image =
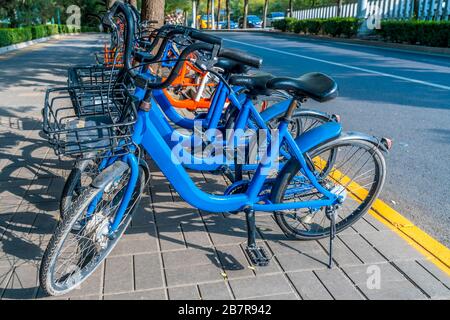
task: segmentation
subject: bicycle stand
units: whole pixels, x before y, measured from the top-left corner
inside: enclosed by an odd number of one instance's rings
[[[255,211],[252,209],[245,210],[247,227],[248,236],[248,240],[246,250],[245,250],[252,264],[256,266],[266,266],[269,264],[270,260],[266,252],[263,247],[256,246],[256,232]]]
[[[336,219],[337,211],[333,208],[327,208],[326,211],[326,215],[327,217],[330,221],[330,226],[329,247],[329,257],[328,268],[332,270],[333,264],[333,241],[336,235]]]

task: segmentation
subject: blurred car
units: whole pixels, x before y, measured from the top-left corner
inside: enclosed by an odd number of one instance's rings
[[[262,28],[262,26],[263,22],[262,21],[258,16],[254,15],[248,15],[247,18],[247,28]],[[244,21],[243,17],[240,17],[238,21],[239,21],[239,28],[243,28],[243,21]]]
[[[236,29],[238,28],[238,24],[234,21],[231,20],[230,23],[230,27],[228,27],[228,24],[226,20],[224,21],[219,22],[220,29]]]
[[[273,22],[273,21],[280,20],[284,19],[285,17],[285,13],[283,12],[272,12],[267,15],[266,20],[267,27],[271,27]]]

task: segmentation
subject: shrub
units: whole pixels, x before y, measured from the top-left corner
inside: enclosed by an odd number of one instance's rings
[[[346,37],[352,37],[356,36],[359,28],[360,22],[357,18],[332,18],[323,20],[322,27],[322,33],[325,34],[330,35],[334,37],[339,37],[343,35]]]
[[[7,46],[31,40],[38,39],[58,34],[71,33],[80,31],[66,25],[38,25],[36,26],[20,28],[0,28],[0,47]],[[86,27],[81,27],[81,32],[94,32],[98,31],[98,27]]]
[[[450,47],[450,21],[422,21],[412,20],[408,21],[392,20],[384,20],[381,24],[381,29],[377,30],[377,32],[384,40],[393,42],[415,44],[438,47]]]
[[[294,30],[294,25],[297,20],[298,19],[292,18],[284,18],[286,19],[278,20],[273,22],[273,27],[278,30],[285,32],[287,31],[290,32]]]
[[[0,47],[19,43],[27,41],[32,40],[32,32],[31,28],[27,27],[29,28],[22,28],[12,29],[10,28],[0,29]]]
[[[306,33],[307,31],[307,27],[306,20],[297,20],[296,22],[295,20],[293,31],[296,33]]]
[[[320,33],[322,28],[322,25],[324,21],[324,19],[309,19],[305,20],[306,24],[306,28],[307,32],[308,33],[316,35]]]

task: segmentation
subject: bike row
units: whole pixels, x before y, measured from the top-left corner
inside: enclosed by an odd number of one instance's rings
[[[332,245],[335,235],[354,223],[367,212],[380,193],[386,176],[385,154],[391,147],[391,140],[354,132],[344,132],[338,116],[302,108],[303,103],[309,99],[324,103],[337,97],[338,86],[331,77],[317,72],[305,74],[298,78],[280,77],[256,71],[263,63],[262,59],[249,53],[224,46],[221,38],[191,28],[167,25],[155,30],[150,22],[141,22],[135,8],[118,0],[102,19],[102,24],[111,32],[111,41],[104,53],[108,55],[103,64],[70,68],[68,75],[68,87],[48,89],[43,112],[44,131],[57,155],[75,158],[74,166],[66,182],[61,199],[61,218],[44,254],[40,270],[40,284],[49,295],[61,295],[73,290],[92,274],[113,249],[128,226],[151,175],[145,155],[151,158],[183,200],[198,209],[215,213],[245,214],[248,232],[247,255],[255,266],[266,266],[270,260],[266,252],[256,242],[255,214],[260,211],[273,212],[276,221],[285,234],[294,239],[311,240],[330,237],[329,263],[332,267]],[[225,175],[229,184],[223,194],[205,192],[190,178],[189,171],[202,171]]]

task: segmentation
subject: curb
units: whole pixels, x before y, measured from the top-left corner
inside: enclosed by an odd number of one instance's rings
[[[2,54],[22,49],[36,44],[45,42],[54,39],[58,39],[62,37],[63,36],[69,36],[78,35],[81,33],[69,33],[65,34],[59,34],[48,37],[32,40],[15,44],[9,46],[3,47],[0,48],[0,54]]]
[[[287,36],[312,40],[317,40],[333,42],[344,43],[387,49],[395,51],[410,52],[432,55],[447,57],[450,57],[450,48],[436,47],[432,47],[416,45],[404,44],[387,42],[375,40],[354,39],[340,38],[335,38],[327,36],[307,35],[302,35],[291,32],[284,32],[272,30],[239,29],[239,30],[231,29],[233,30],[224,30],[206,30],[209,32],[235,32],[266,33]]]

